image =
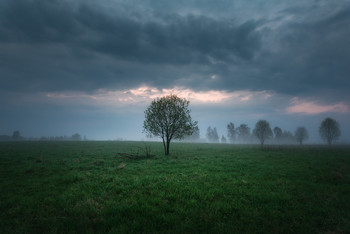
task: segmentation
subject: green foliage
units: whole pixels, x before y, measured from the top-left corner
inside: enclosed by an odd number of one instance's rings
[[[169,151],[170,143],[172,139],[181,139],[188,135],[192,135],[197,126],[197,122],[192,120],[190,113],[190,109],[188,109],[189,101],[185,99],[180,98],[177,96],[173,94],[166,96],[153,100],[150,106],[145,110],[144,131],[149,135],[154,136],[158,136],[162,138],[165,154],[168,155]]]
[[[162,157],[163,150],[157,142],[147,143],[152,149],[154,157],[137,160],[120,157],[118,153],[133,153],[137,147],[144,147],[144,142],[96,142],[79,141],[75,142],[0,142],[0,233],[182,233],[196,233],[200,232],[213,233],[350,233],[350,160],[349,156],[350,148],[299,146],[267,146],[262,150],[255,146],[247,146],[223,144],[203,144],[173,143],[173,152],[170,157]]]

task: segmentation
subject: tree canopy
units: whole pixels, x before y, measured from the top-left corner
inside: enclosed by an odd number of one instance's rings
[[[341,134],[340,127],[337,121],[331,118],[325,118],[321,123],[319,129],[319,133],[321,138],[325,140],[330,145],[336,140],[338,139]]]
[[[197,121],[193,121],[190,114],[191,110],[188,108],[189,104],[188,100],[181,98],[173,94],[166,96],[153,100],[149,107],[145,111],[145,118],[143,126],[144,130],[148,135],[161,137],[164,147],[165,155],[169,155],[170,143],[172,139],[182,139],[185,135],[190,135],[194,132],[197,127]]]
[[[212,128],[211,127],[210,125],[207,129],[207,138],[209,142],[219,142],[219,138],[216,127]]]
[[[256,137],[260,140],[261,146],[263,146],[266,139],[269,139],[272,135],[272,130],[271,130],[269,122],[268,122],[265,120],[259,120],[256,124],[254,129],[253,132]]]
[[[227,128],[228,134],[227,134],[229,142],[232,143],[235,141],[236,135],[236,131],[233,123],[231,121],[227,126]]]
[[[301,144],[302,144],[304,140],[308,139],[308,132],[306,128],[304,127],[298,127],[295,132],[295,139]]]
[[[245,142],[249,140],[250,136],[250,129],[247,124],[241,124],[240,126],[236,128],[236,133],[238,137],[239,140],[243,142]]]
[[[275,137],[276,140],[280,140],[283,136],[282,129],[281,128],[276,126],[276,128],[275,126],[273,130]]]

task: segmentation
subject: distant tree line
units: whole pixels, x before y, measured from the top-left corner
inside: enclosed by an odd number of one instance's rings
[[[296,143],[302,145],[309,138],[309,134],[307,128],[303,126],[298,126],[293,133],[287,130],[282,130],[279,126],[271,127],[269,122],[265,120],[259,120],[252,131],[247,124],[241,124],[237,127],[231,122],[227,124],[227,134],[220,137],[216,127],[209,126],[207,129],[205,141],[215,143],[231,143],[229,144],[255,143],[259,142],[263,146],[268,141],[274,144],[294,144]],[[321,123],[319,127],[319,134],[322,140],[324,140],[327,144],[331,145],[338,139],[341,134],[340,127],[337,121],[331,118],[325,118]],[[194,136],[187,136],[183,139],[187,141],[201,141],[198,127]]]
[[[77,141],[86,140],[86,137],[82,138],[80,134],[78,133],[76,133],[71,136],[54,136],[46,137],[48,136],[43,136],[39,138],[32,138],[34,137],[29,138],[21,136],[21,135],[20,131],[17,130],[13,132],[12,136],[8,135],[0,135],[0,141],[40,141],[38,140],[45,141]]]
[[[21,135],[20,131],[17,130],[13,132],[12,136],[8,135],[0,135],[0,141],[18,141],[25,140],[26,138],[21,136]]]
[[[216,127],[212,128],[210,125],[207,130],[206,140],[207,142],[220,143],[240,144],[245,143],[255,143],[258,141],[263,145],[266,140],[271,140],[275,143],[284,144],[295,143],[295,136],[289,131],[282,131],[282,128],[276,127],[272,130],[269,123],[265,120],[259,120],[253,130],[246,124],[240,124],[237,128],[231,121],[227,126],[227,135],[222,135],[219,141],[219,139]]]
[[[48,137],[42,136],[40,139],[40,140],[45,141],[77,141],[86,140],[86,137],[82,138],[80,134],[78,133],[76,133],[71,136],[58,136],[52,137],[54,136]]]

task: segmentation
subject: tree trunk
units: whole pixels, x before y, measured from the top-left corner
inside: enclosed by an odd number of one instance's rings
[[[332,140],[330,139],[328,139],[328,145],[331,145],[332,144]]]
[[[261,140],[261,148],[263,148],[264,142],[264,140]]]
[[[164,139],[161,140],[163,140],[163,144],[165,155],[167,155],[167,150],[166,145]]]
[[[170,144],[170,140],[167,140],[166,151],[166,155],[169,155]]]

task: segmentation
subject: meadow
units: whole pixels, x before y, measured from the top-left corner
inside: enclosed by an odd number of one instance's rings
[[[196,233],[200,232],[215,233],[350,233],[350,147],[292,146],[268,146],[264,149],[250,145],[171,143],[171,155],[165,157],[161,143],[153,142],[114,142],[0,142],[0,233],[101,233],[105,232],[118,233]],[[148,151],[151,155],[145,156]]]

